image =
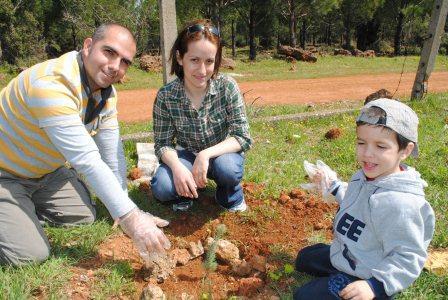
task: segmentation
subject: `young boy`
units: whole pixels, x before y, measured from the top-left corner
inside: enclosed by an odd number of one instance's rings
[[[400,163],[410,155],[418,156],[417,137],[418,117],[410,107],[396,100],[378,99],[365,105],[357,119],[357,135],[356,156],[361,168],[347,185],[337,179],[331,183],[329,192],[335,196],[340,206],[334,221],[334,239],[330,245],[318,244],[304,248],[299,252],[296,262],[296,270],[320,277],[297,289],[294,294],[294,299],[391,299],[393,295],[406,288],[419,276],[427,256],[427,248],[433,236],[435,223],[434,213],[429,203],[425,200],[424,189],[427,185],[416,170]],[[318,177],[325,176],[321,172]]]

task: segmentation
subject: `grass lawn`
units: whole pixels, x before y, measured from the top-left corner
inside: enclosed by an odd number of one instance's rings
[[[354,121],[356,113],[334,116],[322,119],[312,119],[300,121],[261,122],[252,117],[251,132],[255,143],[253,149],[247,153],[245,181],[264,183],[266,187],[260,197],[278,197],[280,191],[294,188],[304,181],[303,159],[311,161],[322,159],[338,173],[341,179],[348,180],[357,168],[354,158],[355,140],[355,130]],[[52,254],[49,260],[38,266],[29,266],[18,268],[0,267],[0,299],[23,299],[44,294],[45,298],[56,299],[63,297],[64,287],[71,276],[70,267],[82,260],[95,255],[97,245],[115,232],[111,227],[111,221],[103,206],[99,206],[99,221],[92,225],[73,228],[45,228],[52,244]],[[420,117],[420,158],[406,161],[417,168],[429,185],[425,192],[436,213],[436,230],[431,248],[448,248],[448,204],[446,200],[448,196],[448,94],[429,95],[424,101],[410,104]],[[132,269],[125,263],[105,265],[95,271],[96,278],[101,278],[100,284],[94,286],[92,297],[98,299],[117,297],[121,295],[134,295],[134,286],[132,280]],[[424,271],[416,283],[396,298],[401,299],[446,299],[448,292],[448,276],[437,276]],[[252,116],[264,116],[330,108],[318,105],[312,108],[301,106],[271,107],[264,108],[262,112],[249,111]],[[144,195],[136,189],[131,189],[130,195],[142,209],[148,209],[156,214],[160,209],[156,203],[148,205]],[[128,160],[128,168],[135,164],[136,160],[134,143],[126,142],[125,147]],[[124,126],[123,133],[132,133],[150,128],[150,124],[141,123]],[[341,137],[335,140],[326,140],[323,135],[332,127],[339,127],[342,131]],[[294,272],[290,275],[293,286],[301,284],[310,278]],[[278,290],[283,299],[292,299],[288,290]],[[345,108],[347,104],[332,104],[335,109],[338,105]]]
[[[412,56],[363,58],[357,57],[335,56],[331,55],[319,57],[317,63],[296,62],[296,71],[292,72],[289,70],[292,64],[282,59],[273,58],[273,54],[268,53],[260,54],[255,62],[249,62],[245,56],[238,55],[236,61],[236,67],[234,71],[223,70],[223,71],[232,73],[235,78],[238,82],[251,81],[258,81],[281,80],[324,77],[343,76],[363,74],[400,73],[404,64],[404,72],[416,72],[419,60],[419,56]],[[127,73],[127,82],[115,85],[118,90],[127,90],[148,88],[152,88],[156,89],[162,86],[162,72],[145,72],[136,67],[139,61],[136,60]],[[0,66],[0,88],[3,88],[16,74],[12,67]],[[446,71],[448,68],[448,56],[439,55],[436,60],[434,71]]]

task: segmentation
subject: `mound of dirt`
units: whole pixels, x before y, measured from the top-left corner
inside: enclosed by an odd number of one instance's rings
[[[333,216],[337,208],[336,204],[327,204],[299,189],[283,192],[277,199],[260,199],[255,196],[263,190],[263,186],[247,182],[244,186],[245,197],[249,207],[247,212],[236,214],[222,212],[212,197],[202,195],[195,205],[198,209],[186,212],[176,213],[165,231],[172,244],[172,249],[189,247],[187,245],[201,241],[205,245],[208,238],[214,236],[217,225],[224,224],[227,228],[225,239],[237,246],[243,266],[250,265],[253,271],[236,273],[230,265],[219,261],[216,271],[207,273],[203,266],[205,255],[194,258],[183,265],[178,265],[174,270],[174,274],[162,282],[154,282],[147,278],[140,258],[130,239],[120,232],[101,245],[97,256],[81,263],[72,269],[75,273],[66,292],[72,297],[85,295],[99,279],[95,274],[95,270],[104,264],[119,261],[128,261],[134,270],[138,296],[148,283],[159,285],[169,299],[180,298],[183,293],[197,297],[205,293],[211,293],[212,299],[225,299],[234,295],[260,299],[269,299],[277,293],[269,287],[271,280],[268,274],[282,268],[285,262],[284,257],[288,257],[291,264],[300,249],[309,244],[318,236],[331,240],[332,221],[329,216]],[[286,277],[274,282],[286,289],[290,283]]]
[[[144,55],[143,54],[140,58],[140,68],[145,71],[150,72],[148,71],[158,72],[162,70],[162,61],[160,56]]]
[[[230,70],[234,70],[236,66],[236,62],[233,59],[225,57],[222,57],[221,64],[221,68],[230,69]]]
[[[336,139],[340,137],[342,133],[342,130],[339,128],[331,128],[330,130],[325,133],[325,138],[328,139]]]

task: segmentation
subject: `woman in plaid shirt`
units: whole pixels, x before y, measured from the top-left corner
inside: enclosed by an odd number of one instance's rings
[[[153,113],[155,141],[155,150],[161,164],[151,182],[152,190],[155,197],[161,201],[171,201],[180,202],[197,198],[199,188],[205,188],[208,178],[213,179],[217,185],[215,197],[219,204],[230,211],[243,211],[247,208],[240,183],[243,176],[244,164],[244,152],[250,148],[252,143],[242,95],[234,79],[218,73],[222,55],[221,50],[221,42],[218,29],[208,20],[196,20],[186,26],[179,34],[171,50],[171,74],[176,74],[177,78],[160,89],[155,102]]]

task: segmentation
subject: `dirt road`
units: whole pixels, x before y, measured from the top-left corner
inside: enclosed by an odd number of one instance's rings
[[[262,97],[255,102],[256,105],[289,104],[294,104],[316,102],[327,102],[341,100],[352,100],[354,101],[363,99],[369,94],[383,88],[387,89],[393,93],[396,89],[400,80],[400,74],[381,74],[377,75],[359,75],[353,76],[310,79],[255,82],[248,82],[238,83],[242,92],[246,92],[246,102],[252,102],[256,97]],[[142,89],[138,90],[120,91],[118,107],[120,121],[130,122],[143,121],[148,120],[152,118],[152,109],[157,90],[153,89]],[[429,81],[428,89],[431,93],[448,91],[448,72],[433,72]],[[395,97],[406,97],[410,96],[415,77],[415,73],[404,73],[400,85]]]

